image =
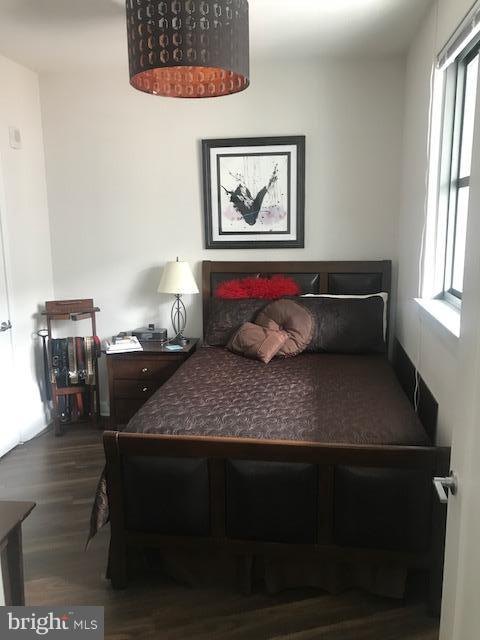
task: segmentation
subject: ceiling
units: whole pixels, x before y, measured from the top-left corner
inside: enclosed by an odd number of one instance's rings
[[[252,56],[282,60],[306,59],[324,55],[361,55],[365,56],[401,53],[406,49],[431,0],[250,0],[251,46]],[[68,69],[95,69],[124,65],[126,60],[124,0],[0,0],[0,53],[26,66],[41,72],[53,72]]]

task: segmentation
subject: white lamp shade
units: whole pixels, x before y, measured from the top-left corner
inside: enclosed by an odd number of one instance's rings
[[[199,290],[188,263],[186,262],[174,261],[176,262],[167,262],[164,268],[158,289],[158,293],[175,294],[198,294]]]

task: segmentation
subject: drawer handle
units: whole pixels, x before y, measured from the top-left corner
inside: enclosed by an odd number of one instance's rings
[[[142,392],[144,392],[144,393],[148,392],[148,387],[144,387],[143,389],[142,387]]]
[[[148,372],[148,368],[146,367],[145,366],[142,370],[142,373],[146,373]]]

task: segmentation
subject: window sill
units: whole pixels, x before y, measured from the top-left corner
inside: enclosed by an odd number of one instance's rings
[[[415,298],[415,300],[422,310],[444,327],[448,332],[457,338],[460,338],[461,313],[459,309],[448,303],[443,300],[430,299],[424,298]]]

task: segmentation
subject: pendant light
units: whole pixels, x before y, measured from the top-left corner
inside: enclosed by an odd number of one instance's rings
[[[247,0],[126,0],[128,47],[131,85],[138,90],[155,95],[186,98],[202,98],[222,96],[242,91],[249,86],[249,9]]]

